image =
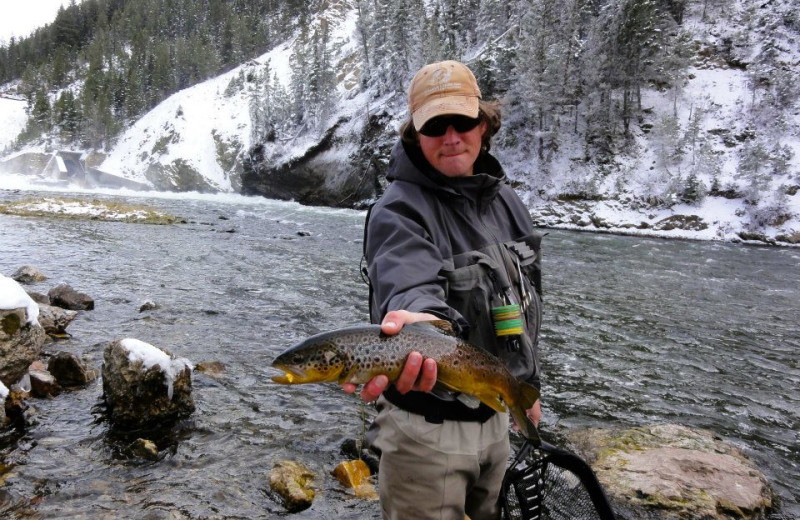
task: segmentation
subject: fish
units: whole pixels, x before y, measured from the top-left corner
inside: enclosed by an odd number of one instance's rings
[[[538,441],[538,431],[526,413],[540,397],[538,389],[526,382],[519,380],[510,373],[501,359],[455,336],[448,321],[431,321],[406,324],[396,336],[383,334],[379,325],[359,325],[321,333],[308,338],[285,350],[274,359],[272,367],[282,371],[282,375],[272,377],[273,382],[283,384],[325,383],[329,382],[363,384],[380,374],[385,374],[391,382],[400,376],[409,352],[416,351],[437,362],[437,384],[440,388],[473,396],[497,412],[509,411],[522,434],[528,439]]]

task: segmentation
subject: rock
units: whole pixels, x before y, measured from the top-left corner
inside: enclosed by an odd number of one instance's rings
[[[157,309],[159,307],[155,302],[148,300],[147,300],[141,306],[140,305],[139,312],[143,312]]]
[[[191,414],[195,408],[191,390],[191,365],[185,359],[173,359],[169,353],[138,340],[126,339],[113,342],[107,346],[104,352],[104,361],[102,369],[103,391],[111,422],[119,426],[133,428],[155,425],[173,421]]]
[[[52,374],[45,370],[35,370],[35,369],[28,372],[30,378],[31,396],[42,398],[55,396],[60,393],[61,389],[55,378]]]
[[[61,351],[50,357],[48,361],[47,369],[54,377],[60,386],[65,387],[79,387],[84,386],[95,379],[99,375],[97,369],[88,367],[75,355],[71,353]]]
[[[218,361],[205,361],[197,363],[194,369],[197,372],[203,373],[211,377],[220,377],[226,372],[226,368],[224,364]]]
[[[364,461],[359,459],[341,462],[332,473],[339,481],[342,485],[349,489],[352,489],[357,497],[372,500],[376,500],[378,495],[372,483],[368,480],[371,475],[370,469]]]
[[[135,456],[154,461],[158,459],[158,449],[155,443],[149,439],[139,438],[133,442],[129,448],[130,452]]]
[[[32,266],[27,265],[19,268],[11,277],[11,278],[20,283],[25,284],[32,284],[44,281],[48,278],[36,268]]]
[[[787,234],[781,234],[776,236],[776,241],[783,242],[791,244],[800,244],[800,232],[794,232]]]
[[[621,430],[586,429],[569,435],[577,450],[590,462],[606,492],[619,512],[629,511],[632,518],[696,520],[763,519],[772,504],[772,495],[765,477],[737,448],[718,439],[711,432],[667,424]]]
[[[653,224],[652,228],[656,230],[669,231],[676,229],[690,231],[702,231],[708,229],[708,224],[704,222],[701,217],[694,215],[674,215],[663,219]]]
[[[50,305],[50,299],[47,295],[40,293],[32,291],[28,291],[27,293],[31,299],[40,305],[44,304],[45,305]]]
[[[69,284],[60,284],[48,292],[52,305],[70,310],[94,310],[94,300],[88,295],[76,291]]]
[[[54,335],[62,335],[66,333],[66,328],[78,315],[77,311],[65,309],[59,307],[43,304],[39,304],[40,313],[38,319],[40,324],[44,329],[46,333]]]
[[[289,461],[278,461],[274,466],[269,475],[270,489],[281,497],[287,510],[291,512],[298,512],[310,507],[315,497],[315,491],[312,487],[315,475],[311,470],[299,462]]]
[[[34,361],[39,359],[46,336],[44,329],[37,324],[28,322],[28,315],[24,308],[8,310],[0,310],[0,381],[8,387],[20,380],[27,373],[29,365]]]

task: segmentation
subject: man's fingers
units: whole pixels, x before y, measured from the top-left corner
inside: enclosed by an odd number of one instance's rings
[[[381,374],[373,378],[363,386],[360,395],[365,402],[371,402],[377,400],[378,398],[383,392],[388,385],[389,381],[386,375]]]
[[[435,385],[437,378],[437,365],[435,360],[431,358],[427,358],[423,362],[421,371],[416,384],[415,384],[413,389],[416,390],[426,392],[430,392]]]
[[[411,352],[408,356],[402,372],[394,384],[396,388],[401,394],[405,394],[413,388],[419,375],[423,360],[423,358],[421,354],[417,352]]]

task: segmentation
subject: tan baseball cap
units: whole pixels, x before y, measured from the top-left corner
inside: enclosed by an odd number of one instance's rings
[[[428,120],[441,115],[463,115],[468,117],[477,118],[479,114],[479,101],[481,94],[476,79],[468,67],[458,61],[443,61],[424,66],[413,78],[409,88],[408,102],[415,129],[419,130]]]

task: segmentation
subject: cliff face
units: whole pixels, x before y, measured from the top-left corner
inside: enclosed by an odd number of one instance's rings
[[[382,180],[386,175],[387,158],[396,137],[391,119],[386,112],[369,115],[367,122],[362,119],[354,121],[348,117],[343,117],[322,135],[319,141],[299,155],[284,162],[273,162],[267,154],[267,147],[263,143],[255,145],[243,159],[242,192],[246,195],[260,195],[270,198],[296,201],[303,204],[339,207],[362,208],[382,193]]]

